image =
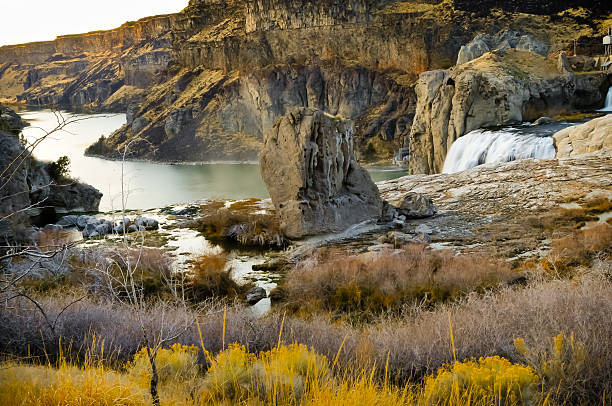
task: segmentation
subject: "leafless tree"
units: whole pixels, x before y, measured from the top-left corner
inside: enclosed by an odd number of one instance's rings
[[[115,256],[109,257],[106,263],[99,267],[96,271],[100,273],[108,291],[114,300],[132,306],[137,317],[151,369],[150,391],[154,405],[159,405],[160,401],[158,389],[159,377],[156,359],[159,351],[164,345],[177,339],[193,324],[194,320],[177,319],[170,314],[177,306],[186,306],[184,283],[184,274],[180,272],[171,272],[167,275],[162,275],[166,284],[174,299],[174,303],[163,302],[155,307],[159,322],[153,327],[148,322],[149,312],[151,304],[149,299],[145,296],[145,289],[138,277],[142,260],[145,253],[145,237],[144,232],[140,230],[128,238],[127,209],[127,198],[129,194],[125,182],[125,163],[130,145],[137,140],[132,140],[124,147],[121,164],[121,216],[122,234],[121,241]]]

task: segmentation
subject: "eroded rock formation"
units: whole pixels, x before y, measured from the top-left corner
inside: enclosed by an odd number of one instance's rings
[[[475,129],[513,124],[534,120],[543,116],[552,116],[571,107],[584,107],[593,100],[605,97],[590,81],[577,81],[574,75],[565,68],[563,53],[558,62],[527,51],[510,49],[487,53],[479,58],[446,71],[437,70],[423,73],[416,85],[418,105],[409,140],[410,157],[409,168],[412,173],[439,173],[442,169],[446,155],[455,140]],[[606,76],[598,73],[589,76],[594,81],[604,81]],[[577,87],[586,84],[590,87],[588,93]],[[589,94],[586,100],[581,96],[585,93]],[[596,92],[598,97],[591,95],[592,90]]]
[[[463,64],[478,58],[488,52],[496,50],[519,49],[534,52],[542,56],[548,55],[549,46],[530,35],[524,35],[519,32],[511,30],[503,30],[495,35],[481,34],[477,36],[469,43],[461,47],[458,55],[457,64]]]
[[[39,161],[28,155],[25,151],[24,146],[17,134],[0,131],[0,219],[4,218],[5,223],[13,226],[2,227],[5,233],[2,237],[14,238],[16,229],[23,229],[30,219],[43,221],[55,221],[56,213],[77,212],[97,212],[102,195],[98,190],[91,186],[69,179],[53,180],[49,173],[48,163]]]
[[[285,234],[290,238],[300,238],[308,235],[341,231],[356,223],[380,217],[383,203],[378,194],[378,190],[366,170],[360,167],[354,145],[354,127],[351,121],[334,117],[322,111],[308,108],[297,108],[282,118],[266,133],[263,150],[260,155],[261,173],[280,218]]]
[[[556,158],[566,158],[602,150],[606,150],[612,152],[612,113],[608,115],[592,120],[580,125],[569,127],[554,134],[553,139],[557,151]]]

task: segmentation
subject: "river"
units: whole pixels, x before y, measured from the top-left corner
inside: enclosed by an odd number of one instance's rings
[[[220,199],[237,200],[245,198],[265,198],[269,196],[260,174],[258,164],[251,163],[162,164],[150,162],[128,161],[124,164],[124,176],[127,193],[127,209],[144,209],[159,208],[174,204],[182,204],[204,199]],[[79,119],[42,141],[36,148],[34,154],[40,160],[53,161],[64,155],[71,159],[70,171],[72,176],[99,189],[104,195],[100,205],[100,211],[113,211],[121,208],[121,162],[85,156],[83,151],[102,135],[107,136],[127,122],[125,114],[77,114],[62,112],[62,116],[68,120]],[[21,111],[22,117],[32,125],[24,129],[23,133],[26,139],[31,142],[57,126],[57,116],[51,110]],[[370,169],[371,176],[376,181],[389,180],[408,174],[405,170],[398,168],[391,167]]]

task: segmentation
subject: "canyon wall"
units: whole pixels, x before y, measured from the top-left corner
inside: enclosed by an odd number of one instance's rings
[[[472,40],[476,33],[495,33],[501,28],[520,29],[547,43],[569,41],[576,29],[586,30],[590,25],[570,15],[551,18],[536,14],[519,14],[528,4],[495,14],[476,16],[477,2],[464,1],[330,0],[191,0],[183,11],[171,15],[152,17],[126,24],[115,30],[60,37],[54,41],[0,48],[0,100],[45,106],[102,111],[128,111],[128,124],[90,149],[88,153],[111,157],[131,141],[132,156],[162,161],[255,159],[262,144],[263,135],[277,119],[294,107],[309,107],[354,120],[356,124],[356,142],[363,158],[370,160],[389,159],[407,142],[416,108],[415,83],[422,72],[434,69],[445,69],[454,65],[461,46]]]

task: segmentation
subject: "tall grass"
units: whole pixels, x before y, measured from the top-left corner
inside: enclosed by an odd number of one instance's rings
[[[209,240],[220,245],[236,245],[250,247],[283,248],[288,244],[281,229],[279,220],[274,212],[262,208],[262,202],[256,199],[236,202],[228,206],[219,202],[211,202],[201,207],[202,216],[191,225],[204,234]]]
[[[443,404],[462,405],[499,404],[507,405],[536,404],[541,396],[537,389],[538,378],[530,368],[512,364],[496,357],[482,360],[475,366],[473,362],[459,363],[443,368],[435,375],[427,376],[424,387],[418,384],[399,387],[373,379],[374,375],[365,370],[351,375],[333,374],[334,363],[303,345],[281,345],[271,350],[255,354],[247,352],[244,346],[233,344],[213,358],[209,358],[210,366],[205,373],[196,364],[198,348],[175,345],[158,353],[157,359],[160,369],[161,404],[184,405],[254,404],[261,405],[354,405],[358,404],[387,405]],[[141,362],[146,353],[143,348],[124,368],[124,373],[109,369],[102,364],[88,360],[80,367],[73,366],[61,359],[57,366],[5,363],[0,370],[0,403],[5,404],[46,405],[147,405],[146,391],[149,373],[145,363]]]
[[[520,336],[534,353],[550,352],[552,338],[562,333],[580,343],[585,349],[579,380],[553,389],[551,380],[545,379],[545,391],[555,390],[555,396],[598,403],[603,392],[612,393],[612,343],[609,339],[612,335],[612,282],[595,268],[591,273],[572,280],[544,280],[521,288],[507,287],[498,292],[468,295],[458,301],[430,308],[408,307],[397,317],[374,320],[370,324],[355,326],[335,322],[324,316],[315,316],[305,319],[274,313],[256,321],[240,306],[225,309],[213,306],[197,311],[178,306],[171,312],[174,320],[198,320],[202,333],[202,341],[196,325],[189,325],[187,331],[172,344],[204,346],[212,357],[220,353],[230,343],[240,343],[251,355],[278,347],[282,325],[281,345],[302,344],[330,360],[338,360],[333,373],[355,378],[360,371],[373,372],[375,382],[387,381],[401,387],[435,373],[442,365],[454,363],[448,319],[452,320],[456,359],[461,360],[484,357],[500,356],[514,363],[529,363],[514,346],[514,340]],[[70,344],[74,361],[83,360],[88,351],[111,366],[118,367],[131,360],[142,346],[139,321],[129,306],[85,299],[68,308],[59,319],[56,329],[57,336],[62,338],[66,356]],[[0,352],[22,357],[35,356],[44,361],[47,353],[52,362],[57,359],[59,348],[57,339],[52,337],[40,315],[32,305],[23,299],[16,299],[0,307]],[[73,299],[42,296],[37,298],[52,318]],[[152,305],[145,320],[145,327],[153,332],[160,323],[160,312]],[[91,338],[94,334],[105,341],[106,350],[102,356],[100,348],[90,349]],[[197,361],[202,365],[210,365],[201,353]]]

